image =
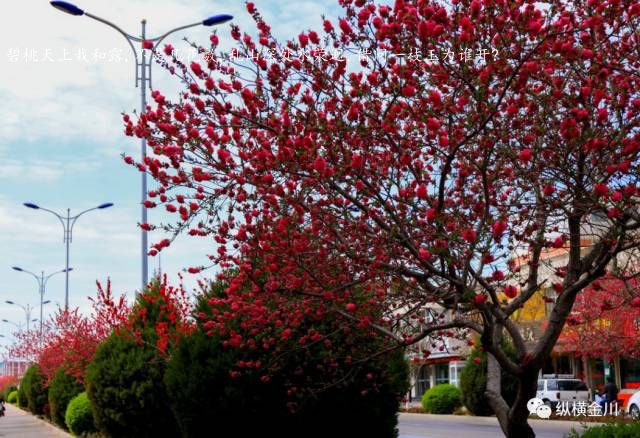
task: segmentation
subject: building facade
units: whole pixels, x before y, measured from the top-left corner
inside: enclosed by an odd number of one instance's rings
[[[19,379],[23,376],[29,366],[29,362],[21,359],[16,359],[8,358],[0,362],[0,375],[9,376],[13,376]]]

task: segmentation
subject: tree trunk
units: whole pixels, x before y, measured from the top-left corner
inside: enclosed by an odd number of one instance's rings
[[[534,438],[535,434],[528,422],[529,412],[527,406],[528,400],[534,397],[536,393],[538,372],[533,370],[528,370],[523,374],[518,377],[518,389],[516,399],[510,408],[501,395],[501,387],[500,382],[502,370],[498,362],[491,354],[487,354],[488,363],[487,374],[487,383],[486,394],[488,401],[495,413],[501,428],[506,438]]]
[[[534,438],[535,434],[528,422],[529,413],[526,404],[529,399],[535,396],[535,390],[532,396],[527,398],[523,403],[518,403],[518,398],[510,410],[507,423],[503,429],[507,438]]]

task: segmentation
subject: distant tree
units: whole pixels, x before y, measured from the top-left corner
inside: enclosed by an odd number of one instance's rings
[[[579,295],[560,337],[558,347],[562,351],[570,352],[585,357],[605,357],[612,358],[618,355],[623,355],[633,357],[640,357],[640,339],[638,335],[638,321],[640,321],[640,283],[637,278],[623,279],[609,275],[596,281]]]
[[[472,414],[480,416],[492,415],[493,411],[485,395],[487,382],[487,354],[483,351],[481,346],[476,345],[467,357],[466,363],[460,374],[460,387],[462,395],[462,403]],[[511,404],[515,400],[517,393],[517,382],[510,374],[503,372],[501,378],[501,394],[507,403]],[[516,350],[510,345],[503,345],[503,348],[508,357],[513,360],[517,360]]]

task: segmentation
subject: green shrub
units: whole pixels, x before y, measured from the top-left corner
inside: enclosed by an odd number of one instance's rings
[[[487,355],[478,344],[471,352],[461,373],[460,378],[460,389],[462,393],[462,403],[473,415],[482,416],[492,415],[493,411],[490,406],[486,398],[485,394],[487,379]],[[501,394],[509,406],[515,401],[517,390],[517,380],[508,373],[503,371],[501,375]],[[517,353],[511,343],[504,342],[503,348],[507,356],[515,360],[517,357]],[[480,363],[475,362],[476,358],[480,358]]]
[[[176,322],[167,310],[170,298],[166,285],[161,285],[156,281],[143,294],[139,294],[130,314],[131,326],[114,333],[99,346],[87,371],[86,383],[88,396],[91,402],[96,427],[107,436],[115,436],[120,438],[137,437],[178,436],[178,425],[173,417],[163,381],[167,360],[157,347],[159,336],[155,328],[158,323],[164,323],[170,334],[175,330]],[[172,348],[172,342],[168,342],[168,348]]]
[[[457,408],[461,406],[461,392],[456,386],[449,384],[439,384],[430,389],[423,395],[422,402],[423,409],[427,412],[435,414],[452,414]]]
[[[7,401],[8,402],[12,404],[16,404],[18,400],[18,392],[19,391],[15,390],[8,394]]]
[[[384,349],[382,343],[361,330],[350,331],[337,321],[328,317],[321,320],[310,319],[301,323],[298,334],[312,329],[331,334],[332,350],[320,342],[301,349],[294,334],[290,343],[280,342],[276,350],[225,348],[218,336],[208,336],[202,325],[206,319],[197,316],[211,314],[208,297],[224,297],[224,285],[213,283],[210,290],[200,297],[196,310],[196,319],[201,328],[189,336],[182,337],[172,353],[165,375],[165,383],[170,401],[183,437],[211,436],[211,426],[215,423],[216,436],[267,436],[290,437],[365,436],[389,438],[397,436],[397,417],[400,401],[408,390],[408,366],[402,350],[376,357],[358,366],[327,367],[325,361],[333,356],[343,357],[354,354],[362,356]],[[231,378],[230,374],[240,360],[273,364],[268,383],[261,380],[262,370],[245,369],[240,377]],[[293,397],[286,391],[293,386],[300,389]],[[242,331],[239,323],[235,330]]]
[[[230,385],[229,370],[236,361],[235,352],[228,349],[224,351],[218,338],[210,337],[198,330],[194,335],[183,337],[172,354],[172,358],[168,365],[164,379],[173,412],[178,423],[182,436],[206,436],[207,424],[214,423],[222,436],[226,433],[220,423],[232,418],[235,414],[230,408],[234,402],[233,397],[238,396],[237,389]]]
[[[77,395],[83,391],[83,386],[72,376],[66,373],[64,369],[60,368],[56,372],[50,382],[48,395],[51,419],[54,423],[62,428],[66,428],[65,415],[68,403]]]
[[[289,411],[291,400],[286,391],[293,375],[301,362],[297,356],[292,356],[288,366],[271,375],[268,383],[260,382],[260,373],[246,372],[235,380],[228,374],[241,357],[239,350],[223,348],[219,339],[198,331],[180,340],[165,373],[165,383],[174,414],[183,437],[211,436],[211,428],[214,423],[217,436],[256,436],[301,437],[353,436],[392,437],[397,436],[397,415],[400,399],[408,389],[408,367],[401,351],[375,359],[345,382],[302,398],[295,412]],[[314,371],[309,367],[301,378],[298,387],[305,384],[311,387],[318,382],[331,382],[335,377],[327,370]],[[262,352],[263,362],[268,360],[270,352]]]
[[[95,428],[91,405],[86,392],[81,392],[69,401],[65,414],[65,424],[68,429],[73,435],[78,436],[89,433],[95,432]]]
[[[34,364],[27,369],[20,385],[26,399],[26,405],[29,411],[35,415],[43,415],[45,412],[45,408],[48,402],[48,398],[47,389],[45,385],[45,377],[40,370],[38,365]],[[20,405],[22,406],[22,399]]]
[[[156,357],[156,350],[152,347],[140,345],[130,338],[124,338],[114,333],[99,346],[87,372],[87,392],[91,403],[97,428],[108,436],[127,437],[142,437],[173,436],[177,435],[177,427],[170,409],[163,383],[165,364]]]
[[[4,389],[3,398],[5,401],[8,400],[8,397],[11,392],[13,392],[17,390],[17,386],[15,385],[9,385]]]
[[[570,437],[575,438],[636,438],[640,436],[640,423],[636,422],[632,423],[623,423],[611,424],[589,427],[584,433],[579,433],[574,430]]]

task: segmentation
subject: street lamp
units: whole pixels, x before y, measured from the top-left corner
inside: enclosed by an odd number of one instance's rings
[[[146,34],[146,19],[141,20],[141,32],[140,37],[130,35],[112,22],[89,13],[73,4],[62,1],[51,1],[50,4],[55,8],[70,15],[79,16],[87,16],[112,28],[124,36],[132,50],[135,61],[135,86],[141,85],[141,113],[146,112],[146,91],[147,83],[151,89],[151,56],[147,61],[147,53],[144,46],[140,51],[140,57],[133,42],[150,42],[152,50],[156,48],[165,37],[177,31],[197,26],[213,26],[225,23],[233,19],[231,15],[223,14],[210,16],[202,21],[178,27],[171,30],[157,37],[148,38]],[[148,280],[148,239],[146,230],[141,229],[142,291],[146,287]],[[141,223],[147,224],[147,212],[144,204],[147,199],[147,173],[142,171],[141,204]],[[143,136],[141,140],[141,162],[145,163],[146,153],[146,140]]]
[[[6,319],[2,319],[2,322],[14,325],[18,330],[18,332],[21,332],[22,330],[22,322],[18,323],[13,322]]]
[[[45,276],[44,271],[42,271],[40,276],[30,271],[15,266],[11,268],[16,271],[25,273],[30,275],[34,277],[37,282],[39,287],[40,301],[40,336],[42,336],[43,324],[43,305],[49,303],[51,300],[44,301],[44,296],[48,280],[53,276],[60,273],[67,273],[73,270],[73,268],[68,268],[61,270]]]
[[[9,300],[4,301],[8,304],[13,305],[19,306],[21,308],[25,311],[26,325],[27,333],[30,329],[29,326],[31,321],[32,322],[36,322],[38,320],[37,318],[31,319],[31,312],[34,308],[28,304],[25,306],[22,305]],[[46,304],[50,303],[50,299],[42,303],[43,305]]]
[[[70,244],[72,240],[72,235],[73,227],[79,217],[88,212],[95,210],[108,208],[113,206],[113,203],[104,203],[96,207],[85,210],[74,216],[71,216],[70,210],[68,207],[66,216],[61,215],[51,210],[39,206],[31,202],[27,202],[22,205],[31,209],[46,211],[56,216],[60,221],[63,227],[64,234],[63,235],[63,241],[66,245],[66,258],[65,281],[65,310],[68,310],[69,294],[69,273],[72,269],[69,268],[69,262]]]

